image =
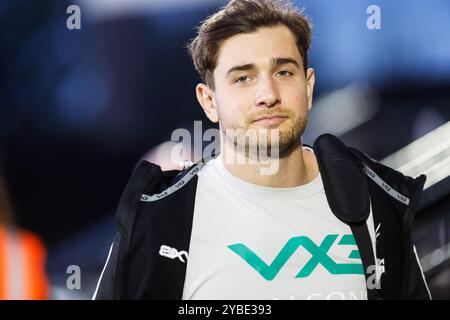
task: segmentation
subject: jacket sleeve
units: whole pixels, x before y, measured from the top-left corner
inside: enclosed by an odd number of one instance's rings
[[[417,252],[415,246],[413,246],[413,250],[412,255],[410,267],[410,281],[408,295],[409,300],[431,300],[432,298],[431,294],[429,289],[422,269],[420,263]]]
[[[106,262],[104,266],[96,287],[92,300],[110,300],[115,299],[115,292],[114,294],[116,284],[115,282],[116,274],[118,259],[117,260],[120,240],[120,233],[117,233],[113,242],[110,248]]]

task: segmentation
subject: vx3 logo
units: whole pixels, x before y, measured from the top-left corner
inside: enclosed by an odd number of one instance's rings
[[[272,263],[268,265],[249,248],[241,243],[230,245],[227,247],[242,258],[265,279],[269,281],[273,280],[277,274],[299,247],[306,249],[312,256],[306,264],[295,277],[302,278],[308,277],[319,264],[320,264],[333,275],[346,274],[364,274],[364,269],[362,263],[351,263],[339,264],[333,261],[327,254],[331,247],[339,236],[335,234],[325,236],[322,243],[318,247],[308,236],[300,236],[291,238],[281,250]],[[338,245],[357,245],[353,235],[343,235]],[[361,259],[360,254],[358,250],[352,250],[348,258],[353,259]]]

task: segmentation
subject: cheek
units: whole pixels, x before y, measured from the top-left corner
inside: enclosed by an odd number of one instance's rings
[[[284,102],[283,104],[287,106],[298,114],[299,113],[303,113],[303,109],[307,109],[307,103],[308,101],[306,91],[302,89],[299,90],[298,87],[289,91],[288,91],[284,97]]]
[[[303,101],[307,100],[307,90],[306,83],[300,80],[297,79],[287,84],[282,86],[282,91],[284,100],[295,103],[297,103],[297,105]]]
[[[229,92],[229,93],[222,92],[222,93],[218,95],[216,93],[216,102],[218,106],[218,112],[220,120],[226,125],[231,124],[240,125],[244,123],[247,115],[249,111],[249,107],[251,104],[251,100],[246,103],[246,99],[241,95],[234,93]]]

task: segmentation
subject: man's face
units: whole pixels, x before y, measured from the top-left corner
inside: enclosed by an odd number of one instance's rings
[[[246,132],[279,129],[279,152],[280,156],[287,152],[300,143],[300,138],[306,126],[308,111],[311,107],[314,81],[314,74],[312,69],[307,70],[309,75],[305,76],[302,58],[297,47],[295,37],[289,29],[282,25],[257,29],[256,33],[239,34],[232,37],[223,42],[219,50],[217,63],[214,71],[215,89],[211,94],[211,113],[207,114],[210,119],[218,121],[222,132],[228,129],[242,129]],[[268,142],[270,148],[270,138]]]

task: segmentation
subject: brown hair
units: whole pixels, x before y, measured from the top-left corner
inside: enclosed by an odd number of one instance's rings
[[[307,17],[288,2],[284,1],[264,0],[232,0],[219,11],[204,20],[197,29],[197,35],[188,45],[188,50],[192,58],[195,67],[204,82],[214,90],[214,83],[213,72],[216,66],[218,50],[222,42],[231,37],[237,34],[254,32],[261,27],[268,27],[280,24],[284,25],[289,28],[296,38],[298,50],[303,59],[304,67],[306,73],[307,65],[307,50],[309,49],[311,41],[311,25]]]

